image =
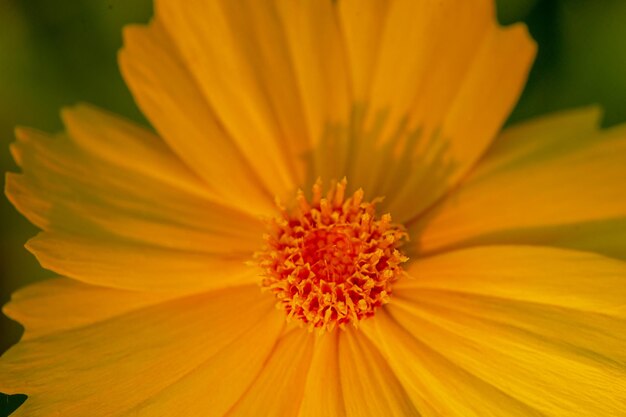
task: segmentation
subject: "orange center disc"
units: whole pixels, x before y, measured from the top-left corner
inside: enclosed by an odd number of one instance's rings
[[[407,235],[402,226],[391,223],[391,216],[387,214],[377,218],[375,214],[376,201],[363,202],[363,190],[358,190],[349,198],[345,198],[346,180],[332,185],[326,197],[322,197],[319,180],[313,187],[313,199],[309,202],[300,191],[296,197],[297,207],[292,213],[281,207],[281,216],[268,222],[269,229],[264,250],[255,255],[265,273],[261,285],[273,292],[289,318],[297,318],[311,328],[331,330],[336,326],[342,328],[349,323],[356,326],[360,320],[372,316],[377,308],[388,302],[391,291],[391,284],[397,280],[402,272],[401,264],[408,260],[399,250]]]

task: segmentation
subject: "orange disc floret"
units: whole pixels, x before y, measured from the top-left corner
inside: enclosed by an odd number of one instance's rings
[[[294,210],[288,210],[280,205],[281,215],[268,221],[269,233],[265,236],[266,247],[255,255],[265,272],[261,286],[272,291],[290,319],[295,317],[313,329],[331,330],[337,326],[342,328],[349,323],[356,326],[361,319],[373,316],[377,308],[388,302],[391,292],[391,286],[399,277],[402,272],[401,264],[409,260],[399,250],[407,235],[403,227],[392,223],[389,213],[377,218],[374,207],[378,200],[363,203],[363,190],[358,190],[350,198],[345,198],[346,180],[332,184],[326,197],[322,197],[320,180],[313,187],[313,198],[308,202],[300,190],[296,197],[297,204]]]

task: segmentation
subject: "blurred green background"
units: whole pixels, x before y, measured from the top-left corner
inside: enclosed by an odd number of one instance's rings
[[[61,130],[58,112],[61,107],[81,101],[87,101],[145,124],[117,70],[116,51],[121,47],[121,28],[127,23],[148,21],[152,13],[152,0],[0,0],[0,171],[15,171],[16,167],[10,157],[8,146],[13,140],[14,125],[32,126],[47,131]],[[522,98],[508,123],[555,110],[594,103],[601,104],[605,110],[605,126],[626,121],[626,0],[498,0],[499,20],[505,24],[520,21],[526,22],[539,45],[539,54]],[[0,198],[0,304],[6,303],[14,289],[51,275],[39,268],[34,259],[22,246],[37,231],[12,208],[5,198]],[[22,330],[18,324],[0,317],[0,353],[18,340]],[[19,398],[10,399],[8,406],[0,397],[0,416],[4,415],[19,402]]]

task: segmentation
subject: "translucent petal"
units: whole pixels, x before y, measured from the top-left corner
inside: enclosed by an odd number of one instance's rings
[[[493,244],[527,244],[556,246],[593,251],[624,259],[626,255],[626,202],[623,185],[626,181],[626,130],[623,126],[601,131],[597,128],[599,115],[597,109],[590,108],[558,114],[522,124],[504,132],[470,176],[438,205],[409,225],[409,232],[414,238],[413,253],[428,253],[466,246]]]

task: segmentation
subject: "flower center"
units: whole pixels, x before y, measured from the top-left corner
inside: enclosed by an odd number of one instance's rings
[[[308,202],[300,190],[296,197],[296,208],[290,211],[280,205],[281,215],[268,221],[269,233],[265,236],[266,247],[254,255],[264,271],[262,286],[272,291],[289,319],[296,317],[312,329],[332,330],[336,326],[342,328],[349,323],[356,326],[360,320],[373,316],[377,308],[388,302],[391,292],[391,284],[398,279],[402,271],[401,264],[408,260],[398,249],[408,236],[402,226],[391,223],[391,217],[388,213],[377,219],[374,206],[379,200],[363,202],[363,190],[358,190],[351,197],[345,198],[346,179],[332,184],[326,196],[322,197],[320,180],[313,187],[313,198]]]

